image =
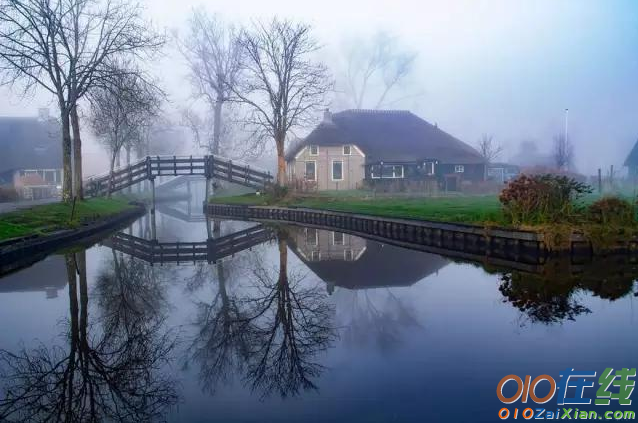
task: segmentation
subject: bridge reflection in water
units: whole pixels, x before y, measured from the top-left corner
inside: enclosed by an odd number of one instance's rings
[[[155,240],[149,240],[122,232],[116,234],[103,242],[104,245],[152,264],[199,262],[215,263],[242,251],[271,240],[275,238],[274,231],[261,225],[242,230],[229,235],[217,238],[212,238],[199,242],[159,242]]]

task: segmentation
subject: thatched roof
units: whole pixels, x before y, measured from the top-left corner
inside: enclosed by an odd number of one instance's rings
[[[366,249],[358,259],[353,261],[337,260],[328,260],[312,261],[305,259],[303,255],[298,253],[298,249],[294,242],[290,242],[291,248],[305,264],[309,268],[320,278],[325,282],[347,289],[365,289],[385,287],[400,287],[410,286],[445,267],[450,262],[442,256],[402,248],[373,241],[366,240]]]
[[[443,163],[456,164],[477,164],[485,162],[480,154],[472,147],[408,111],[396,110],[348,110],[332,114],[327,112],[323,122],[316,127],[307,137],[290,148],[287,154],[287,160],[291,159],[306,145],[331,146],[350,144],[358,146],[366,156],[366,163],[391,162],[399,163],[419,161],[429,159],[436,159]]]

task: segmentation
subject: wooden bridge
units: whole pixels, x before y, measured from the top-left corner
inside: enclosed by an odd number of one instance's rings
[[[104,241],[103,245],[153,264],[176,263],[176,264],[202,262],[213,263],[255,246],[271,240],[275,238],[275,233],[262,225],[258,225],[223,237],[199,242],[161,242],[145,239],[121,232]]]
[[[260,190],[272,183],[273,179],[272,175],[268,172],[254,168],[247,164],[239,163],[223,157],[212,155],[198,156],[149,156],[133,164],[116,169],[113,173],[112,180],[110,172],[90,178],[85,183],[85,192],[87,196],[101,196],[121,190],[146,180],[151,180],[154,189],[154,179],[159,176],[180,176],[184,175],[204,177],[208,180],[212,179],[221,180]]]

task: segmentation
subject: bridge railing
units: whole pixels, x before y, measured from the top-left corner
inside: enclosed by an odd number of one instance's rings
[[[152,180],[156,177],[161,176],[198,175],[210,179],[218,179],[258,189],[263,189],[274,180],[272,175],[268,172],[252,167],[248,164],[234,161],[219,156],[208,155],[199,157],[191,156],[149,156],[133,164],[116,169],[112,174],[109,172],[89,178],[85,185],[86,195],[95,196],[105,195],[109,192],[118,191],[145,180]]]
[[[261,225],[253,227],[219,238],[198,242],[159,242],[145,239],[121,232],[104,241],[103,244],[116,250],[151,263],[173,263],[206,262],[213,263],[255,246],[274,239],[275,235],[272,230]]]

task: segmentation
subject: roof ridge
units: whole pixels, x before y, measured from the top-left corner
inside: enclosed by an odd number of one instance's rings
[[[402,109],[347,109],[336,113],[348,113],[369,114],[411,114],[410,110]]]

